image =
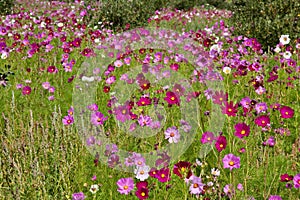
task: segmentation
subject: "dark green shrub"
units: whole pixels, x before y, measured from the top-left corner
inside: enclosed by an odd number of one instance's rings
[[[266,50],[270,47],[273,47],[280,42],[279,41],[280,36],[284,34],[288,34],[292,40],[296,39],[300,34],[300,25],[299,21],[300,15],[300,1],[290,0],[232,0],[232,6],[234,13],[231,19],[232,24],[235,28],[235,35],[244,35],[251,38],[257,38],[262,45],[264,50]]]
[[[14,1],[12,0],[0,0],[0,13],[1,17],[3,15],[10,14],[12,10],[13,4],[14,6]]]
[[[197,6],[200,6],[208,4],[216,8],[221,9],[228,9],[230,4],[223,0],[174,0],[172,1],[168,1],[171,2],[167,5],[169,6],[178,9],[187,10]]]
[[[89,20],[96,25],[98,21],[105,22],[113,22],[113,27],[115,30],[124,29],[127,24],[130,24],[130,28],[132,28],[146,25],[149,18],[154,14],[156,10],[158,10],[166,5],[166,0],[105,0],[107,1],[95,2],[97,8],[97,12],[89,13]]]

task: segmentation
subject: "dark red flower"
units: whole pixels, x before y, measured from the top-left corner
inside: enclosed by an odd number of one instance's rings
[[[161,182],[166,182],[170,181],[170,169],[168,168],[163,168],[159,170],[157,170],[155,178],[156,178]]]
[[[173,172],[175,174],[181,178],[186,177],[184,178],[189,178],[192,174],[191,170],[191,166],[192,166],[190,162],[183,161],[179,161],[178,163],[174,165]]]
[[[218,151],[219,152],[220,152],[226,148],[227,144],[227,140],[225,136],[219,136],[216,141],[215,146]]]
[[[166,97],[163,99],[168,102],[169,105],[175,105],[173,104],[180,105],[180,99],[176,97],[178,96],[173,92],[168,91],[166,94]]]
[[[283,182],[288,182],[292,180],[293,178],[292,174],[290,177],[288,174],[282,174],[280,177],[280,181]]]

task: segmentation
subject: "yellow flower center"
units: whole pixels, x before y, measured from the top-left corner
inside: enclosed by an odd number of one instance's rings
[[[169,135],[172,137],[176,136],[175,135],[173,132]]]
[[[143,175],[144,173],[144,171],[140,171],[140,174]]]
[[[242,130],[241,133],[243,135],[246,133],[245,130]]]
[[[128,188],[128,186],[126,185],[123,187],[126,191]]]
[[[233,166],[234,164],[233,160],[232,162],[231,160],[229,163],[230,166]]]
[[[141,165],[143,163],[140,161],[139,160],[138,165]]]
[[[194,188],[198,188],[198,184],[196,183],[194,183],[193,186]]]
[[[206,139],[209,141],[212,139],[209,137]]]
[[[266,121],[262,120],[262,124],[265,124],[265,122]]]
[[[143,196],[147,195],[143,192],[141,194],[141,196],[145,197]]]
[[[227,110],[230,112],[233,110],[230,108]]]
[[[126,112],[126,110],[122,110],[122,114],[125,114]]]
[[[161,177],[164,178],[166,176],[163,174],[161,174]]]
[[[171,97],[171,100],[174,101],[176,99],[173,97]]]
[[[220,144],[220,147],[223,148],[223,144]]]

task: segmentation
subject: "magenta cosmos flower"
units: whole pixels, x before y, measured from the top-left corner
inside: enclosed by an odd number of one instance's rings
[[[74,123],[74,119],[73,116],[69,115],[68,115],[64,117],[62,121],[64,125],[70,125]]]
[[[178,96],[173,92],[168,91],[166,94],[166,97],[163,99],[170,105],[175,105],[173,104],[180,105],[180,99],[176,97]]]
[[[268,200],[282,200],[282,198],[280,196],[276,195],[271,195]]]
[[[178,130],[174,125],[173,127],[169,127],[165,132],[165,139],[168,139],[169,143],[178,143],[179,139],[180,139],[180,135]]]
[[[287,174],[282,174],[280,177],[280,181],[283,182],[288,182],[292,180],[293,180],[293,176],[291,174],[291,176]]]
[[[32,91],[30,86],[25,86],[24,88],[23,86],[22,93],[24,95],[29,95],[31,92]]]
[[[239,123],[237,124],[236,124],[234,128],[235,128],[235,132],[234,135],[240,138],[247,137],[248,137],[250,132],[250,128],[247,124],[243,123]]]
[[[141,97],[137,103],[138,106],[146,106],[151,104],[151,99],[148,97]]]
[[[201,139],[201,143],[203,144],[208,143],[212,144],[212,143],[215,139],[215,137],[213,133],[211,132],[204,132]]]
[[[281,118],[292,118],[294,115],[294,110],[291,108],[287,106],[281,106],[279,110],[281,114]]]
[[[294,176],[293,180],[294,186],[296,189],[299,188],[300,188],[300,174],[298,174]]]
[[[136,184],[137,190],[135,193],[137,197],[141,200],[147,199],[149,197],[148,193],[149,191],[147,187],[148,187],[148,183],[145,181],[141,181],[143,182],[139,182]]]
[[[264,127],[270,124],[270,120],[269,116],[265,115],[264,115],[257,117],[255,120],[255,124],[257,124],[259,126]]]
[[[156,173],[155,178],[157,178],[159,182],[166,182],[170,181],[170,169],[168,168],[163,168],[159,170],[156,170]]]
[[[91,114],[91,120],[92,124],[96,126],[101,125],[108,119],[108,117],[104,117],[104,115],[100,112],[97,111]]]
[[[131,191],[134,189],[134,182],[132,178],[122,178],[117,181],[118,191],[121,195],[122,194],[128,195],[130,192]]]
[[[85,196],[83,192],[78,192],[80,193],[76,193],[72,194],[72,200],[84,200],[85,198]]]
[[[217,139],[216,144],[215,142],[215,146],[218,151],[219,152],[220,152],[225,149],[227,145],[227,141],[225,136],[219,136]]]
[[[222,107],[222,113],[227,115],[230,116],[236,116],[236,114],[238,110],[237,111],[238,105],[238,104],[233,105],[233,103],[231,100],[230,103],[226,102],[225,101],[225,106]]]
[[[228,154],[226,155],[225,155],[222,161],[223,161],[223,167],[226,168],[230,168],[231,171],[234,168],[240,168],[240,158],[235,156],[234,154]]]

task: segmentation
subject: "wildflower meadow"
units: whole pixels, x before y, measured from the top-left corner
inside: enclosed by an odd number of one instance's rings
[[[265,47],[257,38],[235,33],[236,28],[232,21],[235,10],[217,8],[208,4],[199,5],[186,9],[177,9],[161,1],[162,8],[147,7],[147,1],[126,1],[125,13],[131,14],[127,7],[134,4],[133,8],[145,10],[143,19],[123,18],[116,12],[116,19],[109,14],[107,5],[112,1],[81,1],[16,0],[1,17],[0,30],[0,134],[1,142],[0,167],[0,199],[70,199],[74,200],[93,199],[153,199],[188,200],[193,199],[210,200],[225,199],[248,200],[300,200],[300,194],[300,80],[300,33],[294,36],[289,32],[281,32],[276,35],[277,45]],[[114,1],[113,5],[121,10],[121,3]],[[226,1],[229,6],[235,1]]]

